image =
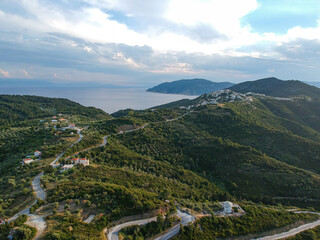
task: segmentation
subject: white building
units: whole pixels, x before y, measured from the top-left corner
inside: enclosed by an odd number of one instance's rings
[[[29,164],[32,162],[34,162],[34,160],[30,158],[25,158],[24,160],[23,158],[22,165]]]
[[[228,213],[232,213],[232,211],[233,203],[229,201],[227,201],[223,202],[223,204],[224,212],[230,214]]]
[[[84,166],[88,166],[89,164],[89,160],[85,158],[81,158],[78,160],[78,164],[82,164]]]
[[[85,158],[75,158],[71,159],[71,162],[73,165],[80,164],[84,166],[88,166],[89,164],[89,160]]]
[[[35,157],[40,157],[41,156],[41,152],[39,151],[35,151],[34,154]]]
[[[62,172],[70,169],[73,168],[74,165],[72,164],[65,164],[67,165],[63,165],[61,168],[60,172]]]

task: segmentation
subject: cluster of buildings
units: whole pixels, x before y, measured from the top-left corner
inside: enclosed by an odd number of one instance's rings
[[[244,94],[235,92],[229,89],[224,89],[222,90],[217,91],[207,94],[203,95],[202,97],[197,104],[188,106],[181,106],[180,108],[190,109],[194,107],[197,107],[209,104],[215,104],[227,102],[231,102],[242,101],[251,102],[253,101],[252,94],[253,93],[248,93]]]
[[[35,161],[40,160],[41,156],[41,152],[39,151],[35,151],[33,156],[28,156],[21,161],[21,164],[24,165],[29,164]]]
[[[245,101],[253,102],[252,95],[253,94],[244,94],[235,92],[229,89],[225,89],[223,90],[216,91],[206,95],[206,99],[205,99],[199,104],[202,105],[211,104],[215,104],[225,102]]]
[[[67,119],[63,118],[61,113],[59,113],[58,116],[53,116],[51,122],[58,122],[58,121],[62,122],[66,121],[65,122],[69,121]]]
[[[60,172],[62,172],[68,170],[72,168],[76,165],[79,164],[79,165],[88,166],[89,164],[89,159],[85,158],[75,158],[71,159],[71,164],[66,164],[61,167]]]

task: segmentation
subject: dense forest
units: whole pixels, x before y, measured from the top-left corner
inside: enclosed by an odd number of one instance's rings
[[[0,130],[0,218],[8,218],[35,200],[31,185],[32,180],[42,171],[41,186],[46,189],[47,197],[33,206],[30,212],[44,216],[47,226],[43,239],[103,239],[103,229],[110,228],[128,217],[145,216],[158,216],[157,221],[141,226],[134,226],[121,230],[121,236],[125,239],[146,239],[162,232],[179,223],[174,214],[174,209],[178,208],[197,216],[196,222],[182,228],[176,239],[218,239],[262,232],[282,227],[316,220],[316,215],[294,213],[286,210],[296,208],[319,210],[320,196],[320,134],[319,130],[320,110],[317,102],[301,99],[282,101],[267,97],[254,97],[252,101],[241,101],[202,105],[196,103],[207,96],[192,100],[192,109],[185,108],[191,103],[185,100],[157,108],[136,111],[131,109],[119,111],[110,116],[98,109],[84,107],[64,99],[51,99],[28,96],[1,96],[0,106],[4,112],[8,112]],[[89,166],[76,165],[63,172],[60,165],[53,167],[48,165],[64,151],[59,163],[64,164],[65,158],[78,152],[91,161]],[[221,210],[221,202],[227,200],[238,204],[245,210],[245,215],[220,217],[214,213]],[[1,225],[0,232],[4,237],[12,227],[17,226],[20,232],[30,237],[35,231],[21,222]],[[42,157],[29,164],[21,165],[22,158],[32,157],[35,150],[42,151]],[[90,215],[95,215],[91,224],[82,222]],[[52,121],[59,112],[65,121]],[[103,136],[108,136],[106,145],[99,147]],[[303,234],[318,236],[315,229]],[[79,138],[80,129],[83,139],[72,146]]]
[[[109,115],[101,110],[93,107],[85,107],[77,103],[71,101],[67,99],[55,98],[51,98],[35,96],[5,95],[0,95],[0,128],[13,126],[20,125],[19,122],[24,121],[23,124],[26,124],[25,120],[37,119],[41,118],[48,117],[55,115],[59,113],[73,115],[80,115],[84,118],[93,119],[104,119],[109,117]]]

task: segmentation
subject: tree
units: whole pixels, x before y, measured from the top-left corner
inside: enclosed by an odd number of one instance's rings
[[[17,186],[16,185],[15,179],[8,179],[8,183],[13,187]]]
[[[92,201],[88,200],[86,202],[86,207],[90,207],[91,206],[91,202]]]
[[[29,193],[30,193],[31,190],[28,188],[24,188],[22,191],[23,194],[26,195]]]
[[[16,231],[13,237],[14,240],[27,240],[31,239],[33,234],[32,235],[32,230],[28,228],[23,227],[19,227]]]

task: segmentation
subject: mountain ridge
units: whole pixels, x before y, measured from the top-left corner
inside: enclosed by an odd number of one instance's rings
[[[153,87],[146,90],[149,92],[165,93],[172,94],[196,95],[200,95],[202,94],[227,88],[234,85],[234,83],[226,82],[215,82],[208,80],[199,78],[196,78],[192,79],[184,79],[178,80],[171,82],[165,82]]]
[[[266,78],[260,79],[253,81],[248,81],[240,83],[230,87],[229,89],[237,92],[244,93],[251,92],[263,94],[270,96],[277,97],[295,97],[310,98],[320,100],[320,89],[298,80],[281,80],[275,77]]]

